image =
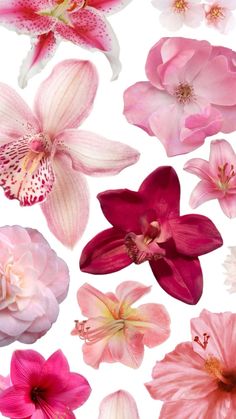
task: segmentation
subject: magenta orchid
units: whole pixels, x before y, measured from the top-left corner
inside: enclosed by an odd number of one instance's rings
[[[84,174],[93,176],[112,175],[116,174],[126,167],[136,162],[139,157],[139,153],[126,145],[108,140],[90,132],[76,129],[89,114],[94,100],[98,83],[96,68],[89,61],[66,60],[57,65],[50,76],[41,85],[35,99],[34,114],[17,93],[7,85],[0,83],[0,130],[1,136],[0,157],[0,184],[3,188],[6,196],[10,199],[18,199],[23,206],[30,206],[37,203],[42,203],[41,207],[52,233],[65,245],[73,247],[84,231],[88,217],[89,202],[87,185]]]
[[[200,158],[195,158],[190,160],[185,164],[184,169],[189,172],[198,176],[201,180],[197,185],[193,191],[190,198],[190,204],[192,208],[196,208],[203,203],[209,200],[218,199],[221,207],[226,216],[230,218],[236,217],[236,155],[231,145],[225,140],[216,140],[211,142],[209,162]]]
[[[126,189],[102,192],[98,196],[103,213],[113,227],[103,231],[93,238],[83,249],[80,261],[81,270],[93,274],[107,274],[124,268],[132,263],[139,264],[148,261],[153,273],[161,287],[170,295],[188,304],[196,304],[201,296],[202,292],[202,272],[198,257],[215,249],[222,245],[222,238],[213,223],[205,216],[194,214],[180,216],[179,212],[180,200],[180,187],[178,177],[172,167],[160,167],[148,176],[141,185],[138,192],[131,191]]]
[[[60,350],[51,355],[46,361],[42,355],[33,350],[17,350],[12,355],[10,376],[11,382],[10,386],[0,393],[0,412],[5,416],[12,418],[21,419],[30,418],[35,419],[44,418],[51,419],[60,418],[69,419],[76,418],[73,411],[85,403],[89,396],[91,391],[88,381],[80,374],[70,372],[69,365],[66,358]]]
[[[19,83],[21,87],[25,87],[30,77],[34,75],[42,69],[55,52],[58,44],[62,40],[67,40],[72,42],[77,45],[91,49],[99,50],[105,53],[110,62],[113,69],[113,78],[117,77],[120,71],[119,52],[119,45],[115,35],[105,15],[117,11],[127,5],[132,0],[36,0],[1,0],[0,5],[0,23],[20,33],[28,35],[32,37],[32,48],[22,66],[19,79]]]

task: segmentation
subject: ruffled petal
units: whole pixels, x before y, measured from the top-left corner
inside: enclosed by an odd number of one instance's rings
[[[159,419],[173,419],[173,417],[177,419],[218,419],[231,419],[233,410],[232,402],[232,398],[228,396],[224,397],[219,397],[218,392],[214,392],[206,397],[199,398],[198,400],[183,400],[172,402],[165,403],[162,408]]]
[[[97,289],[88,284],[85,284],[81,287],[80,287],[77,293],[77,298],[80,309],[83,316],[90,318],[91,317],[95,317],[102,316],[107,318],[111,317],[113,319],[111,311],[114,307],[113,301],[108,297]]]
[[[35,407],[34,403],[30,400],[29,393],[29,388],[27,387],[13,386],[8,389],[4,390],[0,395],[0,410],[3,415],[9,417],[17,419],[27,418],[31,416],[35,411]]]
[[[134,399],[131,394],[122,390],[120,390],[107,396],[103,399],[100,405],[99,411],[99,415],[98,419],[139,419],[139,415],[136,403]]]
[[[37,352],[33,350],[18,350],[13,353],[11,361],[11,380],[14,385],[21,386],[31,386],[31,384],[34,384],[35,379],[37,380],[40,375],[41,370],[45,361],[43,357]]]

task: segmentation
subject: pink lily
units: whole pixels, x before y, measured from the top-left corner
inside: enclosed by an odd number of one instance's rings
[[[11,199],[18,199],[23,206],[30,206],[37,203],[42,203],[41,207],[52,233],[64,244],[73,247],[85,229],[88,217],[89,202],[87,185],[84,174],[93,176],[112,175],[116,174],[126,167],[136,162],[139,156],[138,152],[126,145],[116,142],[111,142],[104,138],[90,132],[76,129],[89,114],[94,100],[98,83],[96,68],[88,61],[66,60],[57,65],[50,76],[40,85],[35,101],[34,114],[17,93],[7,85],[0,83],[0,129],[1,137],[0,156],[0,184],[3,188],[6,196]]]
[[[103,399],[100,405],[99,415],[98,419],[140,419],[136,403],[133,397],[128,392],[123,390],[119,390],[114,393],[110,394]]]
[[[216,140],[211,142],[209,161],[203,160],[205,159],[195,158],[190,160],[185,164],[184,169],[188,172],[197,175],[201,180],[197,185],[193,191],[190,198],[190,204],[192,208],[196,208],[203,203],[209,200],[218,199],[221,207],[226,216],[230,218],[236,217],[236,155],[231,145],[225,140]]]
[[[71,419],[76,418],[73,411],[85,403],[89,396],[91,391],[88,381],[80,374],[70,372],[69,365],[66,358],[60,349],[54,353],[46,360],[37,352],[33,350],[17,350],[12,355],[10,376],[11,380],[11,385],[0,394],[0,412],[5,416],[17,419],[39,419],[43,418],[52,419],[58,418]]]
[[[119,52],[119,45],[116,36],[105,15],[117,11],[127,5],[132,0],[36,0],[1,0],[0,5],[0,23],[20,33],[26,34],[32,36],[32,48],[22,66],[19,79],[19,83],[21,87],[25,87],[29,79],[43,68],[55,52],[60,40],[68,40],[79,46],[104,52],[110,62],[113,69],[113,78],[117,77],[120,71]]]
[[[93,367],[98,368],[101,362],[120,362],[132,368],[137,368],[141,365],[144,353],[144,345],[152,348],[162,343],[169,337],[170,331],[170,318],[164,306],[157,304],[143,304],[137,308],[133,308],[132,304],[149,292],[151,288],[134,281],[127,281],[120,284],[117,288],[115,294],[111,293],[104,294],[88,284],[84,284],[78,291],[77,296],[79,305],[84,316],[88,317],[88,320],[77,322],[72,334],[78,336],[85,341],[83,348],[84,361]]]

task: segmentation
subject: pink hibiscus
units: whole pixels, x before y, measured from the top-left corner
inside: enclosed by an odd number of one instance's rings
[[[160,21],[163,26],[170,30],[176,31],[181,28],[184,24],[190,27],[195,28],[199,26],[201,22],[204,18],[204,10],[200,0],[153,0],[152,2],[154,6],[162,12],[160,16]]]
[[[129,122],[140,127],[150,135],[155,135],[162,143],[166,150],[168,156],[190,152],[203,144],[206,137],[217,133],[221,130],[223,132],[232,132],[236,126],[235,110],[236,106],[236,53],[227,48],[213,47],[208,42],[182,38],[162,38],[150,51],[146,65],[146,73],[149,81],[139,82],[127,89],[124,95],[124,114]]]
[[[205,216],[194,214],[180,216],[179,210],[180,202],[180,187],[178,177],[172,167],[160,167],[148,176],[141,185],[138,192],[125,189],[102,192],[98,196],[103,213],[113,227],[103,231],[93,238],[83,249],[80,261],[80,267],[82,271],[94,274],[106,274],[118,271],[133,263],[138,264],[148,261],[155,277],[162,288],[170,295],[188,304],[196,304],[201,296],[203,287],[201,266],[198,257],[215,249],[222,245],[222,238],[213,223]]]
[[[100,405],[99,414],[98,419],[140,419],[136,403],[133,397],[128,392],[123,390],[119,390],[114,393],[110,394],[103,399]]]
[[[44,418],[51,419],[60,418],[69,419],[76,418],[73,411],[85,403],[89,396],[91,391],[88,381],[80,374],[70,372],[69,365],[63,353],[59,350],[54,353],[46,360],[37,352],[33,350],[17,350],[12,355],[10,376],[12,385],[0,393],[0,411],[5,416],[16,419],[39,419]]]
[[[89,61],[66,60],[57,65],[50,76],[40,85],[35,101],[34,114],[13,89],[4,84],[0,84],[0,131],[1,135],[0,158],[0,185],[9,199],[18,199],[21,205],[27,206],[42,202],[41,207],[52,233],[64,244],[71,247],[76,243],[85,229],[88,217],[89,201],[87,184],[84,174],[93,176],[114,175],[138,160],[140,154],[129,146],[116,142],[111,142],[91,132],[76,129],[89,114],[94,100],[98,83],[96,68]]]
[[[85,341],[83,348],[84,361],[93,367],[98,368],[101,362],[120,362],[132,368],[137,368],[141,365],[144,354],[144,345],[152,348],[162,343],[169,337],[170,331],[170,318],[164,306],[157,304],[144,304],[136,308],[132,308],[132,304],[149,292],[151,288],[134,281],[127,281],[120,284],[117,288],[115,294],[111,293],[104,294],[88,284],[84,284],[78,291],[77,296],[79,305],[84,316],[88,317],[88,320],[80,321],[76,321],[76,325],[71,334],[78,336]]]
[[[86,48],[103,51],[110,62],[113,69],[113,78],[117,77],[120,71],[119,52],[119,45],[116,37],[105,15],[117,11],[127,5],[132,0],[35,0],[1,0],[0,5],[0,23],[20,33],[28,35],[32,37],[32,48],[22,66],[19,79],[19,83],[21,87],[25,87],[29,79],[43,68],[55,52],[60,40],[67,40]]]
[[[216,314],[203,310],[200,317],[196,318],[191,321],[191,326],[193,341],[179,344],[174,351],[166,355],[162,361],[157,363],[153,370],[153,381],[145,385],[153,398],[164,401],[159,419],[232,419],[236,417],[236,361],[235,357],[236,343],[236,315],[229,312]]]
[[[216,140],[211,142],[209,162],[203,159],[197,158],[192,159],[187,162],[184,167],[185,170],[198,176],[201,180],[197,185],[193,191],[190,198],[190,204],[192,208],[196,208],[203,203],[209,200],[218,199],[221,207],[226,216],[230,218],[236,217],[236,155],[230,144],[225,140]]]
[[[214,27],[218,30],[223,33],[227,33],[231,28],[232,30],[235,24],[235,19],[232,10],[236,9],[236,4],[235,0],[205,0],[207,4],[204,4],[205,14],[206,21],[208,25]]]

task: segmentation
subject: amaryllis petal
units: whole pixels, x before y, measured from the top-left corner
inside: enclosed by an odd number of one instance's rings
[[[138,282],[134,281],[125,281],[118,285],[116,289],[116,294],[121,303],[122,304],[126,305],[130,305],[137,301],[139,299],[146,294],[150,292],[151,287],[150,286],[146,286]]]
[[[89,0],[89,6],[95,8],[103,13],[110,14],[114,13],[120,10],[126,6],[132,1],[130,0]]]
[[[209,200],[216,199],[220,199],[224,197],[224,192],[216,188],[212,188],[212,185],[207,181],[202,180],[198,183],[194,189],[191,194],[189,203],[192,208],[196,208],[197,207],[203,203]]]
[[[29,385],[29,381],[33,382],[40,375],[41,369],[45,361],[43,357],[37,352],[33,350],[18,350],[13,353],[11,363],[11,378],[13,385],[20,386],[25,386]]]
[[[13,386],[3,391],[0,395],[0,410],[3,415],[9,417],[17,419],[27,418],[31,416],[35,411],[35,406],[30,398],[29,393],[27,396],[27,388],[18,386]]]
[[[96,274],[105,274],[113,272],[118,271],[131,264],[132,262],[127,253],[124,242],[124,232],[115,228],[111,228],[106,230],[105,230],[95,236],[84,248],[81,255],[80,262],[80,269],[84,272]]]
[[[35,110],[38,117],[41,122],[41,129],[50,135],[54,136],[64,129],[77,127],[88,116],[95,97],[98,81],[96,69],[90,61],[70,60],[65,60],[56,66],[49,77],[41,84],[35,99]]]
[[[111,394],[104,398],[100,405],[99,415],[99,419],[139,419],[139,415],[136,403],[131,394],[123,390],[120,390]]]
[[[97,176],[115,175],[126,167],[135,163],[139,157],[139,153],[127,145],[117,142],[108,140],[96,134],[86,131],[65,130],[57,137],[57,149],[69,155],[72,161],[72,165],[74,169],[82,172],[88,175]]]
[[[85,403],[89,396],[91,392],[91,388],[88,382],[82,375],[75,373],[70,373],[68,379],[67,383],[64,387],[62,392],[56,395],[54,393],[53,399],[64,404],[66,399],[66,405],[71,409],[76,409]]]
[[[201,267],[198,258],[189,258],[176,254],[172,259],[165,257],[165,259],[161,258],[159,260],[150,262],[151,269],[159,284],[168,294],[175,298],[188,304],[196,304],[202,295],[203,281]]]
[[[87,223],[89,210],[89,200],[86,180],[83,175],[72,169],[70,160],[65,156],[58,154],[53,160],[53,167],[55,174],[56,182],[52,191],[45,202],[41,206],[43,212],[47,220],[48,225],[53,234],[65,245],[72,248],[76,243],[83,233]]]
[[[105,295],[101,292],[95,288],[88,284],[84,284],[83,286],[79,288],[77,295],[78,304],[79,304],[82,314],[87,317],[93,317],[102,316],[107,318],[112,317],[111,311],[114,307],[114,303],[110,299],[110,298]]]
[[[52,354],[44,363],[41,369],[41,374],[46,376],[49,375],[49,376],[54,374],[60,372],[61,375],[66,379],[69,372],[70,371],[68,362],[65,356],[61,350],[58,350]],[[54,391],[53,387],[50,392],[51,394],[53,390]],[[64,384],[62,389],[63,390],[64,388]]]

